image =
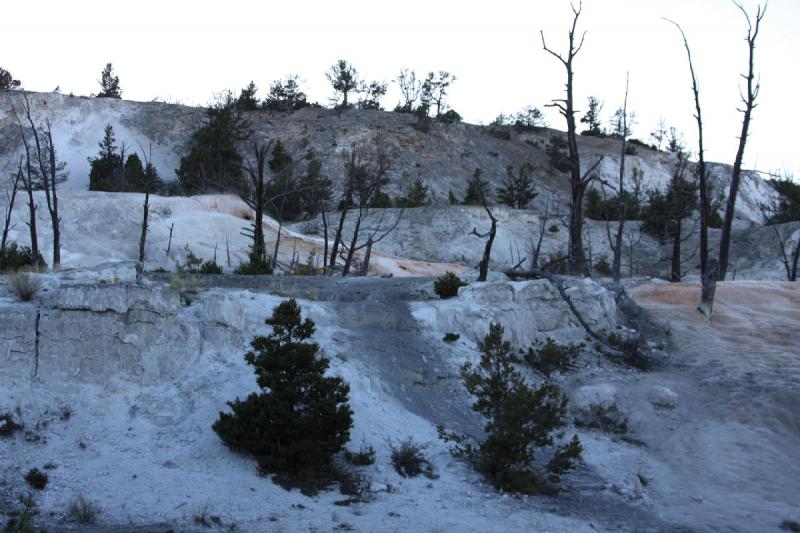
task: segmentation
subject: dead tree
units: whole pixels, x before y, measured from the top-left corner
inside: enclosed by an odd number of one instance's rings
[[[373,246],[381,241],[396,229],[404,214],[405,208],[401,208],[396,214],[392,223],[387,222],[387,214],[388,210],[384,209],[381,212],[376,223],[366,228],[367,238],[361,245],[356,247],[356,252],[365,248],[364,257],[362,263],[361,274],[365,276],[368,274],[372,248]]]
[[[6,189],[6,195],[8,204],[6,208],[2,237],[2,241],[0,244],[0,254],[4,253],[7,243],[9,231],[12,227],[11,220],[17,193],[24,176],[22,168],[22,158],[20,160],[17,172],[12,174],[11,177],[12,187],[10,192]]]
[[[155,168],[151,163],[152,151],[152,145],[150,145],[150,151],[146,154],[140,143],[143,156],[145,160],[145,167],[144,171],[145,175],[145,195],[143,207],[143,216],[142,220],[139,247],[138,263],[136,268],[138,277],[140,277],[144,271],[144,267],[146,240],[149,225],[148,221],[149,217],[149,196],[157,178]]]
[[[715,258],[711,258],[708,263],[708,267],[706,272],[702,274],[703,278],[701,283],[702,287],[701,301],[698,310],[710,320],[712,315],[716,285],[718,277],[718,262]]]
[[[483,256],[479,264],[479,275],[477,279],[478,282],[484,282],[487,278],[492,246],[496,235],[496,230],[497,220],[493,215],[491,211],[487,206],[485,198],[482,198],[482,204],[491,221],[491,227],[489,231],[483,234],[478,233],[476,228],[473,228],[471,234],[481,238],[488,238],[484,250]]]
[[[743,114],[742,128],[732,173],[720,243],[719,262],[719,278],[724,281],[728,268],[731,236],[735,205],[741,178],[743,159],[753,110],[756,106],[755,102],[760,90],[760,82],[755,81],[754,66],[754,54],[761,21],[766,11],[767,5],[757,7],[755,26],[744,7],[735,0],[734,3],[744,15],[748,28],[746,40],[749,52],[748,73],[742,77],[746,79],[747,90],[746,95],[741,95],[745,108],[740,110]]]
[[[629,85],[629,74],[626,80],[626,86],[623,109],[621,119],[621,144],[618,195],[618,202],[619,220],[615,239],[613,244],[609,241],[612,249],[613,255],[612,275],[614,284],[619,285],[621,276],[621,262],[623,239],[624,226],[626,218],[627,205],[625,201],[624,192],[624,182],[625,164],[628,130],[628,117],[627,108]]]
[[[580,2],[578,9],[571,5],[574,17],[569,34],[569,48],[566,58],[548,47],[545,40],[544,33],[540,31],[543,49],[561,62],[565,68],[567,76],[566,89],[566,98],[553,101],[548,107],[556,107],[566,120],[570,167],[571,207],[569,230],[570,235],[569,250],[569,263],[571,272],[576,275],[586,273],[587,268],[584,256],[583,243],[583,197],[586,189],[594,178],[592,174],[602,160],[602,155],[598,160],[585,174],[581,174],[580,160],[577,143],[577,136],[573,95],[573,81],[574,77],[573,64],[574,58],[580,52],[587,32],[584,32],[576,46],[576,26],[583,6]]]
[[[10,106],[12,115],[18,126],[25,153],[24,158],[25,165],[24,166],[25,171],[22,175],[22,182],[27,194],[28,198],[29,221],[27,223],[30,233],[32,265],[35,270],[38,270],[40,266],[40,256],[36,224],[36,211],[37,207],[33,195],[35,176],[35,172],[33,164],[30,143],[21,119],[18,114],[16,108],[12,102]]]
[[[342,271],[343,276],[348,275],[351,269],[355,252],[359,249],[358,242],[363,224],[377,195],[388,182],[387,173],[390,167],[390,158],[381,145],[380,140],[373,142],[358,146],[354,145],[349,152],[345,167],[347,181],[346,190],[351,192],[353,203],[352,209],[356,218],[353,227],[353,231]]]
[[[255,161],[247,160],[245,169],[248,177],[248,190],[241,196],[243,200],[254,212],[252,254],[260,260],[264,261],[266,254],[263,227],[263,216],[267,203],[266,193],[267,187],[265,171],[267,156],[274,141],[270,141],[267,145],[254,143],[252,148]]]
[[[710,205],[706,166],[704,156],[704,147],[703,126],[699,91],[699,87],[687,38],[681,26],[676,22],[669,19],[664,19],[674,25],[680,31],[687,55],[692,83],[692,88],[695,105],[695,118],[698,129],[698,163],[696,169],[700,199],[700,257],[701,283],[705,283],[713,276],[706,276],[709,271],[708,246],[708,232],[710,212]],[[701,302],[700,309],[709,309],[713,308],[713,302],[704,301],[703,298],[709,295],[713,297],[714,291],[709,289],[704,285],[701,294]]]
[[[531,239],[530,244],[529,251],[531,255],[531,268],[535,269],[539,268],[539,260],[541,251],[541,247],[547,230],[547,225],[549,218],[549,212],[550,198],[548,198],[545,204],[545,210],[539,222],[539,231],[535,245]]]
[[[778,240],[781,254],[781,259],[785,269],[788,281],[797,281],[797,275],[798,259],[800,259],[800,236],[791,252],[787,254],[786,249],[789,242],[789,238],[784,237],[780,230],[780,224],[775,221],[775,216],[781,208],[776,200],[769,204],[760,204],[759,207],[762,214],[768,225],[771,226]]]

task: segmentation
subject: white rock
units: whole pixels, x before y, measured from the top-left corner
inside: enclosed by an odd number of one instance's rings
[[[673,409],[677,406],[678,400],[678,395],[673,391],[667,387],[663,386],[654,386],[650,392],[649,400],[652,405],[658,408]]]

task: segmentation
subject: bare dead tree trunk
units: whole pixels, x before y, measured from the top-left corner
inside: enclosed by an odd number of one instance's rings
[[[496,228],[497,220],[488,207],[484,197],[483,202],[483,206],[490,218],[491,222],[491,228],[486,234],[479,234],[474,227],[471,233],[481,238],[485,238],[488,237],[485,247],[483,257],[479,264],[479,275],[477,279],[478,282],[484,282],[487,278],[492,246],[496,235]]]
[[[577,10],[572,4],[573,20],[569,34],[569,46],[566,58],[559,53],[552,50],[547,46],[543,32],[540,31],[543,49],[561,62],[567,73],[566,92],[566,99],[554,100],[550,106],[558,108],[561,115],[565,117],[567,124],[567,135],[570,165],[571,207],[569,230],[570,234],[569,251],[569,261],[570,271],[575,275],[587,273],[587,269],[583,247],[583,198],[586,188],[592,179],[590,175],[599,164],[600,160],[585,175],[581,176],[580,160],[577,143],[577,137],[573,93],[573,82],[574,78],[573,63],[575,57],[582,48],[586,34],[585,31],[576,46],[576,27],[583,6],[580,2]]]
[[[797,243],[796,243],[794,251],[792,255],[792,268],[789,277],[789,281],[797,281],[797,276],[798,264],[800,257],[800,240],[799,238]]]
[[[6,211],[2,236],[2,241],[0,244],[0,253],[5,252],[9,232],[11,228],[11,219],[17,193],[19,187],[19,183],[23,180],[24,176],[22,168],[22,159],[20,159],[18,171],[13,177],[12,182],[12,188],[11,193],[6,192],[8,204]]]
[[[535,269],[539,268],[539,259],[541,250],[541,246],[547,229],[550,199],[548,198],[545,205],[545,210],[543,216],[540,221],[539,233],[536,244],[532,250],[531,268]]]
[[[342,237],[343,228],[348,209],[349,203],[345,205],[341,211],[338,226],[334,238],[330,255],[330,260],[329,267],[332,271],[335,268],[336,260]]]
[[[169,232],[168,245],[165,251],[165,255],[169,258],[169,255],[171,247],[171,242],[173,234],[174,227],[174,223],[172,223],[170,227]]]
[[[58,174],[61,169],[58,164],[52,136],[50,120],[45,121],[46,127],[44,134],[44,139],[40,138],[39,129],[34,122],[29,101],[27,95],[23,93],[23,110],[34,139],[38,166],[41,179],[41,185],[45,193],[46,202],[51,221],[53,236],[53,259],[52,264],[54,271],[60,267],[60,219],[58,211],[57,183],[59,178]]]
[[[138,260],[142,270],[144,266],[145,254],[146,239],[148,228],[149,204],[149,191],[146,191],[143,207],[143,214],[139,247],[139,255]]]
[[[612,269],[613,283],[619,286],[621,275],[621,263],[623,236],[627,205],[624,198],[624,179],[627,137],[628,133],[627,114],[627,106],[629,86],[629,73],[626,79],[626,86],[622,119],[622,135],[620,165],[619,177],[618,198],[619,221],[616,234],[615,243],[612,247],[612,251],[614,255]]]
[[[369,271],[369,264],[371,255],[371,251],[373,243],[371,236],[367,241],[362,268],[362,275],[367,276]]]
[[[359,213],[354,228],[350,246],[348,252],[342,272],[342,276],[347,276],[349,273],[351,267],[352,261],[354,255],[362,221],[363,216],[360,208]]]
[[[40,266],[38,241],[36,223],[36,206],[33,193],[34,170],[32,165],[30,144],[21,120],[17,112],[15,107],[12,102],[11,107],[11,111],[19,128],[25,152],[25,173],[22,178],[28,198],[29,220],[27,223],[30,233],[32,260],[32,265],[35,270],[38,270]]]
[[[682,221],[681,217],[676,217],[675,224],[676,224],[675,233],[673,237],[670,280],[672,282],[681,282],[681,247],[682,239],[681,237]]]
[[[328,223],[324,208],[321,214],[323,223],[324,237],[324,249],[322,259],[322,271],[323,275],[326,275],[328,270],[327,262],[329,247]]]
[[[711,258],[708,264],[708,268],[707,272],[703,274],[701,302],[698,310],[710,320],[712,315],[714,300],[714,296],[718,275],[718,263],[716,259]]]
[[[724,281],[728,268],[731,236],[735,205],[739,188],[744,154],[753,110],[756,106],[755,101],[760,90],[760,83],[755,81],[754,66],[754,53],[761,22],[766,11],[766,6],[757,8],[755,27],[746,11],[740,3],[734,2],[744,15],[747,22],[748,32],[746,39],[749,51],[748,72],[744,77],[747,81],[747,94],[741,98],[744,104],[742,128],[732,174],[720,242],[719,265],[719,278]]]
[[[690,46],[684,31],[678,23],[669,19],[664,19],[675,25],[681,34],[687,55],[691,78],[695,105],[695,118],[698,129],[698,163],[697,168],[698,186],[700,198],[700,246],[701,280],[703,284],[712,277],[708,275],[709,266],[708,249],[708,232],[710,213],[710,205],[706,166],[704,156],[704,142],[702,117],[698,83],[693,64]],[[710,295],[713,299],[714,289],[703,285],[701,292],[701,300],[700,309],[706,309],[710,311],[713,307],[713,302],[702,299]]]

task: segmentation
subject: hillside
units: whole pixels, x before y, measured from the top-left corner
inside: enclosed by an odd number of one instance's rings
[[[343,152],[353,144],[380,135],[392,158],[390,194],[398,195],[417,177],[430,185],[434,204],[446,204],[449,190],[459,198],[463,196],[468,178],[478,166],[496,188],[508,165],[516,166],[527,160],[535,166],[534,177],[540,194],[531,207],[540,210],[549,197],[559,200],[563,211],[567,208],[568,179],[550,166],[546,150],[553,136],[564,136],[557,130],[545,128],[519,132],[505,127],[499,135],[492,134],[492,128],[461,123],[451,125],[434,123],[430,132],[422,133],[412,127],[413,115],[379,111],[347,111],[340,113],[330,109],[305,108],[294,113],[251,112],[246,115],[251,124],[254,140],[282,139],[290,148],[305,144],[316,153],[323,163],[323,170],[338,184],[342,178]],[[85,189],[88,185],[88,157],[95,156],[106,123],[114,126],[118,144],[125,143],[129,151],[152,147],[152,159],[164,180],[174,180],[181,156],[187,153],[191,134],[204,122],[204,109],[162,103],[68,96],[56,93],[28,93],[35,117],[51,119],[59,157],[66,162],[70,177],[64,188]],[[628,179],[634,167],[644,171],[644,188],[663,188],[671,176],[673,156],[636,145],[636,154],[628,157]],[[602,155],[604,159],[597,171],[600,177],[613,183],[618,177],[619,143],[612,139],[581,137],[579,143],[583,167],[588,168]],[[7,175],[16,168],[21,148],[17,130],[9,111],[9,100],[19,93],[5,92],[0,95],[0,175]],[[776,194],[756,173],[745,171],[737,204],[737,218],[744,222],[763,222],[757,205]],[[726,190],[731,167],[715,163],[710,166],[711,184],[716,191]],[[246,155],[251,143],[243,142],[240,150]]]

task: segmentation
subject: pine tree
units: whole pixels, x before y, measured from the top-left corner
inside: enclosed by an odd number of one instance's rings
[[[418,177],[411,185],[402,203],[407,207],[412,208],[424,206],[428,203],[428,195],[429,187]]]
[[[242,158],[236,146],[237,141],[248,139],[250,123],[241,116],[233,97],[228,91],[217,102],[206,110],[206,123],[193,134],[190,152],[181,159],[180,166],[176,173],[181,183],[188,193],[195,194],[211,190],[220,191],[240,191],[246,189],[242,168]]]
[[[282,221],[298,220],[302,212],[302,208],[298,180],[290,167],[294,161],[282,142],[278,140],[275,144],[272,151],[272,157],[268,163],[273,177],[266,188],[266,196],[269,200],[266,211],[273,217]]]
[[[532,178],[533,166],[528,162],[522,164],[516,173],[511,165],[506,167],[507,176],[503,181],[502,185],[498,190],[498,196],[501,202],[513,208],[522,209],[526,207],[538,194],[535,190]]]
[[[453,193],[451,189],[448,192],[448,201],[449,205],[457,205],[461,203],[458,200]]]
[[[353,107],[353,103],[349,101],[349,95],[357,91],[361,85],[358,72],[354,66],[345,60],[338,60],[329,70],[326,74],[326,76],[335,92],[341,94],[341,102],[337,96],[335,108],[339,109],[347,109]]]
[[[332,197],[332,181],[326,176],[322,174],[322,166],[320,161],[314,154],[310,154],[308,166],[300,179],[299,186],[299,196],[301,209],[307,218],[311,219],[315,217],[326,208]]]
[[[439,433],[443,440],[456,443],[455,454],[472,460],[479,471],[485,475],[497,488],[526,493],[540,492],[547,489],[547,482],[558,482],[559,475],[572,469],[581,453],[581,445],[576,435],[566,444],[558,445],[555,440],[558,430],[565,422],[567,400],[556,384],[546,381],[536,388],[528,385],[520,372],[514,366],[518,361],[509,342],[503,340],[503,327],[493,323],[487,336],[477,344],[482,356],[477,366],[467,363],[461,368],[460,373],[466,388],[476,398],[471,408],[486,419],[484,440],[471,443],[466,436],[447,432],[440,426]],[[552,450],[549,461],[541,466],[536,465],[536,454],[544,449]]]
[[[21,89],[21,81],[14,79],[10,72],[0,67],[0,90],[14,90]]]
[[[251,80],[247,87],[241,90],[240,95],[236,100],[236,108],[240,111],[256,111],[260,105],[256,96],[258,90],[254,82]]]
[[[468,183],[465,197],[463,201],[463,205],[481,205],[488,196],[490,192],[489,187],[489,183],[481,178],[482,172],[481,168],[476,168],[471,179],[470,179]]]
[[[582,135],[595,136],[604,136],[605,133],[601,126],[602,122],[600,115],[603,107],[603,103],[595,97],[591,96],[588,99],[588,108],[585,114],[579,121],[588,125],[588,130],[582,132]]]
[[[99,82],[102,88],[101,92],[97,94],[97,97],[104,97],[108,98],[121,99],[122,93],[120,86],[119,77],[114,75],[113,68],[111,63],[107,63],[101,74],[101,79]]]
[[[245,355],[246,362],[254,367],[260,392],[250,394],[245,400],[236,400],[228,403],[232,412],[222,412],[212,427],[230,449],[251,454],[256,458],[261,473],[274,473],[290,482],[311,478],[324,478],[330,471],[334,455],[340,451],[348,440],[352,421],[352,411],[348,405],[349,386],[342,378],[324,376],[329,364],[328,359],[318,356],[319,346],[307,340],[314,334],[315,324],[309,319],[301,320],[301,309],[294,299],[289,299],[276,306],[265,323],[273,328],[268,337],[258,336],[251,341],[252,350]]]
[[[295,111],[310,105],[307,101],[306,95],[300,88],[297,75],[288,75],[285,80],[275,80],[270,86],[270,91],[263,105],[265,109],[272,111]]]
[[[123,156],[117,151],[116,140],[113,129],[112,124],[107,124],[104,129],[104,134],[103,138],[99,143],[100,151],[97,157],[88,159],[90,164],[89,190],[96,191],[106,191],[111,192],[120,190],[119,185],[124,172],[123,161]]]

